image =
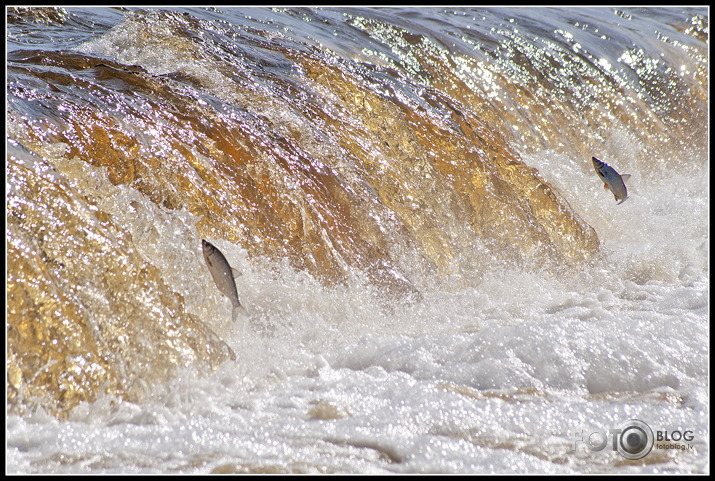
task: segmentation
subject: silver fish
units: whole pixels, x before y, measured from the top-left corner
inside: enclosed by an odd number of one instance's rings
[[[208,241],[202,239],[203,255],[208,267],[210,273],[219,291],[231,301],[233,307],[232,312],[232,320],[236,323],[238,312],[246,313],[245,309],[240,303],[234,278],[241,274],[231,267],[227,260],[220,250]]]
[[[632,176],[628,174],[618,174],[618,172],[607,164],[592,156],[592,161],[595,169],[598,175],[604,183],[604,189],[610,189],[616,200],[620,200],[619,205],[625,201],[628,198],[627,189],[624,183]]]

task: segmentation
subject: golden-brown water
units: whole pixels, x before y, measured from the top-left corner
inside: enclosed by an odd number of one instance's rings
[[[708,148],[708,18],[701,10],[527,9],[17,9],[8,10],[7,198],[7,265],[8,403],[13,412],[41,406],[62,418],[79,403],[110,394],[134,402],[185,365],[215,367],[236,355],[218,334],[226,325],[208,319],[204,299],[212,287],[200,273],[200,238],[222,240],[241,249],[249,263],[284,263],[331,288],[363,276],[384,305],[411,305],[436,285],[445,292],[477,283],[483,274],[501,266],[558,276],[601,261],[599,236],[570,190],[567,196],[524,158],[547,150],[570,160],[570,172],[591,172],[590,157],[625,160],[646,179],[699,168]]]

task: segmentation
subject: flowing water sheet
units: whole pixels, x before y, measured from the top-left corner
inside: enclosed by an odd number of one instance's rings
[[[6,257],[7,261],[7,473],[709,473],[709,56],[709,9],[679,8],[8,8],[7,25]],[[212,243],[240,275],[233,279],[243,312],[232,322],[233,303],[218,289],[202,255],[202,238]],[[594,156],[628,178],[627,202],[618,204],[593,169]]]

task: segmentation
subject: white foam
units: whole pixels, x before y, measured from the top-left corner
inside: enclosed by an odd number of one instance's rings
[[[109,398],[77,407],[63,423],[48,416],[8,419],[8,472],[209,472],[213,469],[362,472],[622,472],[615,452],[572,451],[574,430],[610,429],[631,418],[643,419],[653,426],[696,431],[695,450],[664,458],[652,471],[665,472],[685,463],[694,471],[703,470],[702,453],[707,453],[708,377],[707,264],[697,240],[662,235],[678,225],[662,225],[662,217],[676,216],[667,209],[638,223],[639,234],[633,232],[634,219],[655,202],[645,194],[660,191],[658,185],[644,185],[631,201],[631,212],[616,205],[595,206],[601,217],[592,216],[597,231],[607,225],[601,262],[563,276],[496,268],[482,276],[480,284],[452,291],[424,291],[424,301],[392,311],[357,274],[346,287],[329,288],[286,265],[248,257],[243,250],[225,241],[212,240],[243,273],[237,280],[239,293],[250,314],[248,328],[242,333],[231,330],[229,302],[211,290],[194,287],[210,283],[199,255],[200,239],[192,233],[190,214],[183,211],[163,211],[138,199],[122,218],[139,231],[152,224],[165,244],[133,232],[142,253],[186,295],[186,302],[232,345],[239,360],[222,364],[215,372],[183,371],[178,378],[156,388],[140,405]],[[106,189],[106,208],[128,202],[129,188]],[[692,189],[694,199],[680,198],[687,213],[694,214],[700,190]],[[312,410],[321,405],[336,415],[324,420]],[[705,218],[695,216],[684,221],[697,232]],[[184,256],[164,265],[162,256]],[[171,272],[177,261],[185,268]]]
[[[243,249],[220,239],[210,239],[244,275],[237,279],[238,293],[250,316],[242,333],[230,323],[230,303],[216,291],[203,263],[194,216],[183,210],[164,210],[126,186],[114,186],[85,165],[81,190],[102,192],[100,206],[130,233],[139,251],[184,298],[188,310],[205,321],[231,345],[238,357],[207,373],[185,368],[175,379],[153,388],[138,405],[107,396],[75,408],[65,422],[41,412],[7,418],[7,472],[12,473],[205,473],[213,471],[277,471],[363,473],[422,473],[709,472],[708,191],[703,162],[681,159],[684,164],[704,169],[695,176],[665,168],[678,160],[655,159],[653,171],[643,171],[616,152],[625,144],[616,137],[610,139],[608,163],[631,175],[628,201],[619,206],[601,185],[587,159],[573,159],[546,151],[525,158],[598,233],[603,248],[598,261],[561,274],[519,271],[496,264],[477,276],[455,267],[455,286],[425,282],[422,302],[391,308],[357,271],[346,286],[328,287],[283,263],[249,257]],[[592,452],[574,441],[574,433],[607,430],[636,417],[659,429],[693,430],[693,450],[660,453],[649,463],[628,465],[613,451]],[[158,75],[181,66],[180,45],[171,52],[125,48],[140,33],[128,23],[82,48],[129,64],[140,63]],[[210,79],[214,72],[192,72]]]

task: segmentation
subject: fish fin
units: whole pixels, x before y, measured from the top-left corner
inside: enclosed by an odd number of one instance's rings
[[[234,278],[236,278],[242,275],[242,273],[234,268],[232,266],[231,271],[231,272]]]
[[[609,189],[608,184],[604,183],[604,190],[608,190]]]
[[[625,182],[632,176],[629,174],[623,174],[622,173],[621,178],[625,185]]]

